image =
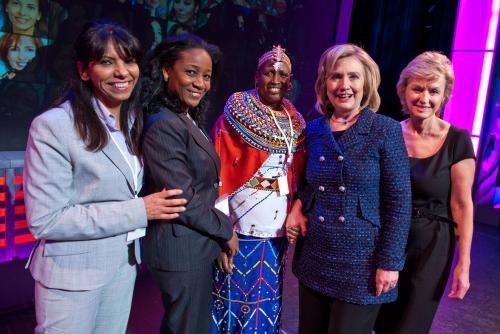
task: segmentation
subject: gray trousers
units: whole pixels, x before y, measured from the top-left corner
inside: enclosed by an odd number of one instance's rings
[[[137,273],[135,264],[129,264],[128,249],[121,260],[121,264],[113,279],[103,286],[94,290],[78,291],[71,291],[48,288],[35,281],[35,302],[37,326],[35,330],[35,334],[56,333],[88,334],[92,333],[99,334],[121,334],[126,332],[127,325],[130,312],[135,280]]]

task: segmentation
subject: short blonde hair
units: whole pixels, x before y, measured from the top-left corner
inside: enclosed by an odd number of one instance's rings
[[[400,75],[399,80],[396,86],[398,95],[401,103],[403,112],[408,114],[408,110],[405,99],[405,93],[408,82],[412,78],[417,78],[427,80],[434,80],[438,79],[440,75],[444,75],[445,83],[444,98],[439,111],[440,113],[448,101],[452,91],[454,82],[454,74],[450,59],[440,52],[429,51],[422,53],[412,60],[402,71]]]
[[[380,72],[378,66],[368,53],[358,46],[351,44],[342,44],[330,47],[323,53],[320,59],[318,69],[318,76],[315,85],[315,89],[317,100],[318,112],[321,114],[326,114],[328,109],[333,107],[327,96],[326,84],[329,73],[334,67],[337,61],[340,59],[352,56],[362,63],[364,70],[364,78],[363,97],[360,106],[360,110],[368,106],[372,111],[376,112],[380,106],[380,96],[377,90],[380,84]]]

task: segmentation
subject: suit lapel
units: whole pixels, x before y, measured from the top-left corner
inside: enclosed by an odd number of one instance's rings
[[[110,138],[107,145],[101,150],[111,161],[124,176],[126,179],[129,187],[134,194],[135,192],[132,172],[124,159],[124,158]]]
[[[136,191],[134,188],[133,173],[131,169],[128,165],[123,156],[116,145],[111,137],[111,135],[108,131],[108,142],[106,146],[102,150],[105,156],[111,160],[111,161],[124,176],[130,189],[134,195]],[[92,103],[95,111],[102,109],[97,100],[98,99],[92,98]],[[103,126],[106,127],[106,123],[105,125],[103,121]]]
[[[220,161],[212,143],[207,135],[197,126],[195,124],[186,114],[183,113],[178,115],[185,124],[190,133],[193,137],[195,141],[211,158],[214,163],[217,171],[218,178],[220,174]]]
[[[341,145],[346,151],[350,148],[357,145],[361,141],[366,139],[364,135],[368,134],[374,117],[375,116],[373,112],[367,108],[361,111],[361,115],[355,124],[350,128],[340,137],[339,141]]]
[[[320,133],[319,135],[324,139],[320,141],[323,143],[331,149],[333,149],[338,155],[342,155],[344,154],[341,148],[341,147],[333,135],[329,123],[329,117],[325,116],[324,116],[322,120],[320,129]]]

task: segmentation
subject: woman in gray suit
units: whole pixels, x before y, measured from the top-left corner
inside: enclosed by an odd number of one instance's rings
[[[24,184],[25,199],[30,230],[38,241],[28,264],[35,282],[36,333],[124,333],[128,322],[136,271],[134,251],[135,240],[143,235],[148,220],[176,218],[184,209],[185,200],[168,198],[180,194],[180,190],[161,190],[143,198],[137,196],[142,184],[142,166],[138,142],[142,127],[142,114],[136,103],[136,84],[138,79],[141,50],[139,41],[123,28],[112,23],[89,24],[75,42],[75,77],[70,80],[66,94],[61,97],[55,107],[38,116],[31,125],[26,153]]]

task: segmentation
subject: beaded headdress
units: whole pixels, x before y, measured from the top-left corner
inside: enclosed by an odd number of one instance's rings
[[[260,68],[267,60],[271,59],[275,61],[276,62],[272,65],[276,70],[280,69],[283,63],[284,63],[289,66],[290,72],[292,68],[290,58],[286,55],[285,50],[287,50],[283,48],[279,45],[273,45],[273,49],[265,53],[259,58],[258,63],[258,67],[256,68]]]

